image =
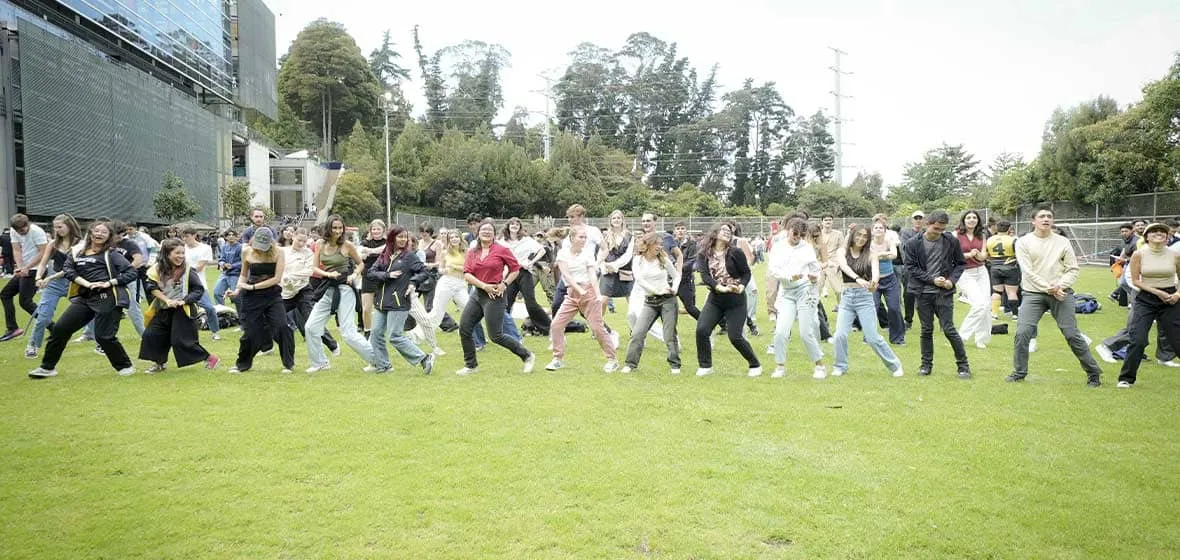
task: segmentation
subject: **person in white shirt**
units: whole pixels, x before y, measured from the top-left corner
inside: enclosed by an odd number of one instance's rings
[[[799,217],[791,217],[786,222],[783,229],[773,241],[768,258],[767,300],[769,313],[776,318],[773,348],[775,356],[776,368],[770,377],[777,378],[785,377],[786,352],[794,323],[798,320],[800,333],[810,361],[814,363],[813,378],[822,379],[827,375],[823,360],[823,354],[818,337],[819,333],[816,290],[812,288],[820,281],[823,271],[814,248],[805,241],[807,222]]]
[[[508,220],[501,233],[501,237],[498,242],[510,250],[520,265],[520,271],[513,283],[508,286],[505,295],[506,306],[510,313],[518,294],[523,297],[528,315],[534,326],[547,331],[552,319],[538,303],[536,297],[536,282],[532,271],[533,265],[545,256],[546,249],[527,232],[519,218],[513,217]]]
[[[680,266],[664,251],[662,236],[658,231],[646,234],[637,241],[636,253],[632,265],[636,290],[643,297],[627,350],[623,373],[629,373],[638,367],[647,334],[658,317],[662,318],[663,338],[667,346],[667,360],[673,374],[679,374],[681,367],[678,340],[676,335],[678,308],[676,296],[681,278]]]
[[[281,294],[289,322],[293,324],[300,335],[306,338],[305,325],[315,303],[314,290],[309,284],[313,271],[314,254],[308,247],[308,230],[301,228],[296,230],[291,245],[281,248],[284,253],[285,265],[282,278],[280,282]],[[326,330],[320,339],[333,355],[340,356],[339,344]]]
[[[553,349],[553,359],[545,369],[552,371],[564,367],[565,340],[564,329],[579,311],[585,317],[607,360],[602,370],[608,373],[614,372],[618,367],[614,345],[608,336],[603,322],[601,301],[598,291],[598,261],[587,245],[587,226],[571,226],[570,246],[559,251],[557,259],[562,279],[568,288],[568,293],[551,324],[550,333]]]
[[[566,215],[569,220],[570,235],[561,240],[560,249],[569,249],[571,241],[572,228],[581,226],[585,228],[587,238],[586,247],[590,255],[596,257],[599,253],[599,248],[603,242],[602,232],[598,228],[588,226],[585,219],[586,211],[582,205],[574,204],[567,209]],[[554,296],[551,307],[551,315],[556,316],[567,293],[567,287],[559,274]]]
[[[33,299],[37,289],[36,280],[39,270],[38,266],[43,250],[50,240],[42,228],[30,222],[28,216],[18,213],[12,217],[10,235],[15,264],[13,276],[0,292],[0,298],[5,312],[6,332],[0,337],[0,341],[6,341],[23,335],[25,331],[18,326],[13,300],[19,293],[19,302],[22,309],[31,316],[35,313],[37,306]]]
[[[191,228],[185,228],[180,233],[186,248],[185,255],[187,266],[197,272],[197,278],[203,286],[207,285],[204,273],[205,267],[211,264],[215,265],[217,261],[213,258],[211,246],[199,242],[197,229]],[[206,313],[206,321],[212,334],[212,340],[220,340],[220,329],[215,308],[214,308],[210,294],[210,290],[206,290],[198,304]]]

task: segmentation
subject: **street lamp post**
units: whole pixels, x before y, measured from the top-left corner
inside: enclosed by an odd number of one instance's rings
[[[393,223],[392,218],[392,204],[390,174],[390,158],[389,153],[390,149],[389,140],[389,114],[392,103],[392,93],[388,91],[384,93],[384,118],[385,154],[386,195],[387,227],[391,227]]]

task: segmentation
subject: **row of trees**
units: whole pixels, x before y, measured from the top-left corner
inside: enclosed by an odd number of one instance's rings
[[[1165,77],[1145,87],[1143,102],[1123,109],[1106,97],[1053,113],[1047,124],[1042,151],[1032,162],[1004,153],[985,167],[964,145],[941,145],[906,167],[902,184],[886,186],[879,174],[860,174],[847,188],[830,183],[835,163],[830,121],[823,113],[796,115],[771,82],[745,81],[740,88],[720,94],[716,66],[700,72],[676,46],[644,32],[633,34],[618,49],[584,43],[571,52],[568,66],[548,88],[557,109],[549,128],[526,108],[517,108],[505,123],[495,122],[504,105],[500,76],[512,58],[500,45],[472,41],[428,51],[418,28],[413,29],[413,51],[427,107],[413,120],[401,86],[412,74],[386,32],[380,47],[366,57],[341,25],[321,19],[304,28],[280,63],[278,121],[253,114],[251,124],[287,148],[319,146],[321,155],[343,161],[347,167],[335,207],[358,218],[381,214],[385,204],[383,121],[388,110],[391,133],[390,165],[394,204],[428,208],[454,216],[475,212],[493,215],[559,214],[569,202],[587,203],[593,213],[654,207],[667,215],[773,213],[796,207],[848,215],[867,215],[880,211],[906,213],[917,207],[986,208],[1007,212],[1034,201],[1072,199],[1116,209],[1125,194],[1176,189],[1180,170],[1180,58]],[[391,93],[392,105],[381,106],[382,92]],[[549,135],[548,160],[543,143]]]

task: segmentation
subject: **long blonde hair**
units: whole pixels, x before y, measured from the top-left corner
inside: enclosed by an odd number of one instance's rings
[[[627,236],[629,232],[624,219],[618,231],[609,223],[614,217],[625,218],[625,214],[620,210],[615,210],[608,216],[608,225],[605,237],[607,250],[612,250],[619,246]]]
[[[642,247],[638,254],[646,253],[648,247],[653,246],[658,247],[657,258],[663,268],[668,266],[669,258],[663,247],[662,240],[662,236],[660,232],[653,232],[644,235],[640,240]]]

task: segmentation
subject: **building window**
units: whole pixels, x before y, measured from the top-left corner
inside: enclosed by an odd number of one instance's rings
[[[270,179],[271,185],[294,186],[303,186],[304,170],[300,168],[270,168],[271,177]]]

